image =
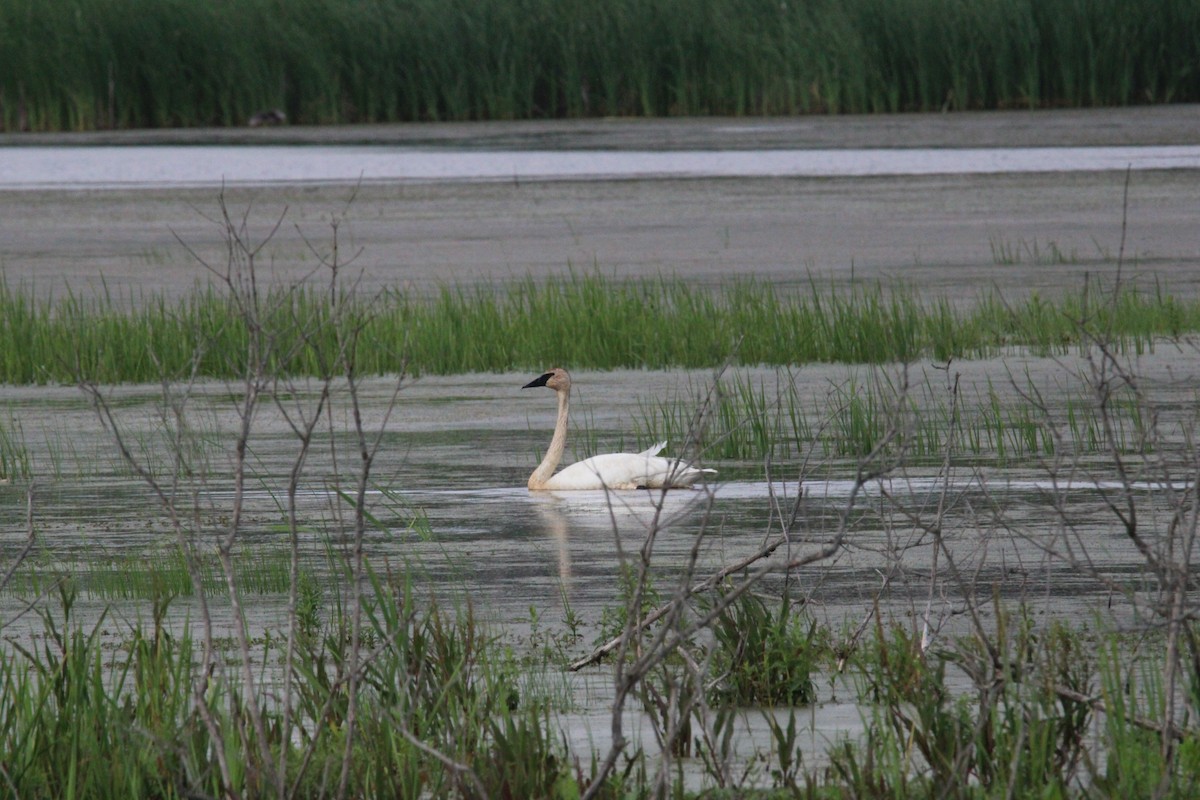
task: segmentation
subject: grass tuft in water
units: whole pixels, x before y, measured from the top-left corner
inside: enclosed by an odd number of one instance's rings
[[[900,431],[890,448],[903,451],[911,463],[940,463],[950,442],[955,460],[1006,466],[1057,455],[1074,456],[1108,452],[1111,447],[1122,453],[1136,452],[1145,434],[1144,410],[1135,398],[1117,392],[1108,401],[1106,421],[1092,396],[1067,393],[1053,409],[1042,405],[1032,379],[1004,394],[989,382],[984,388],[960,387],[956,413],[952,413],[946,388],[935,385],[929,377],[902,389],[881,370],[862,375],[854,373],[819,395],[801,394],[802,378],[792,371],[779,371],[773,380],[756,379],[734,369],[719,384],[701,425],[696,425],[696,409],[703,408],[709,386],[692,382],[667,394],[641,403],[635,419],[636,449],[662,439],[692,443],[708,462],[729,461],[753,464],[791,462],[810,456],[843,460],[869,454],[893,427]]]
[[[828,649],[819,627],[797,602],[788,597],[770,601],[746,592],[722,610],[713,629],[715,642],[713,659],[710,668],[719,679],[711,687],[712,700],[718,703],[739,706],[801,706],[813,702],[816,696],[815,677],[819,668],[819,659]]]
[[[24,434],[20,422],[11,416],[7,423],[0,423],[0,483],[14,478],[27,479],[32,475],[30,456],[24,441]]]

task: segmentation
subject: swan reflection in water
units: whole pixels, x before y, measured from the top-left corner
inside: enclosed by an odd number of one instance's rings
[[[573,544],[586,562],[605,562],[604,572],[614,577],[620,549],[635,556],[651,529],[656,526],[660,532],[680,525],[687,526],[687,521],[710,506],[711,496],[703,493],[643,492],[544,491],[529,493],[528,499],[534,510],[532,532],[543,541],[552,543],[556,552],[558,574],[563,592],[569,595],[573,580],[586,577],[575,573],[571,550]]]

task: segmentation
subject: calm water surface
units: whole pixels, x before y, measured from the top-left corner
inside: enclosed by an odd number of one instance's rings
[[[70,188],[187,187],[250,184],[346,182],[442,182],[683,178],[838,177],[996,174],[1133,170],[1200,169],[1200,146],[810,149],[663,151],[549,151],[417,149],[375,146],[279,146],[177,146],[17,147],[0,149],[0,190]]]
[[[1027,464],[982,468],[963,458],[943,477],[938,461],[912,463],[864,486],[852,511],[853,463],[812,454],[773,464],[768,481],[759,462],[716,462],[720,479],[705,491],[655,492],[530,494],[523,484],[548,442],[554,413],[553,396],[520,391],[524,374],[424,378],[405,385],[383,431],[370,501],[383,526],[368,531],[368,547],[375,556],[415,568],[424,589],[478,601],[501,623],[521,623],[533,608],[549,619],[560,619],[568,604],[593,626],[617,597],[619,562],[637,551],[656,517],[662,524],[654,555],[665,581],[678,580],[695,547],[700,575],[743,557],[780,532],[780,516],[790,518],[791,555],[823,544],[849,512],[848,547],[831,562],[800,571],[798,583],[830,621],[867,612],[880,589],[875,577],[904,546],[904,571],[889,587],[888,599],[900,607],[928,594],[929,543],[913,526],[897,526],[896,511],[924,518],[942,494],[952,499],[953,546],[978,563],[981,574],[1018,593],[1041,581],[1043,599],[1055,610],[1086,606],[1105,586],[1054,583],[1067,570],[1047,557],[1039,537],[1054,536],[1053,503],[1077,504],[1085,518],[1098,520],[1093,557],[1121,572],[1137,567],[1136,553],[1105,530],[1101,494],[1118,489],[1110,464],[1083,460],[1072,472],[1052,476],[1036,457]],[[82,397],[69,387],[0,387],[10,426],[17,422],[34,474],[34,506],[41,546],[66,557],[129,552],[129,548],[170,547],[174,541],[154,496],[118,462],[111,441]],[[597,451],[641,448],[632,430],[648,404],[709,380],[709,373],[621,372],[577,374],[574,428],[567,461]],[[190,456],[203,471],[194,487],[210,536],[218,535],[233,503],[230,442],[238,420],[223,383],[199,386],[187,405],[200,442]],[[286,423],[274,410],[263,408],[251,443],[253,478],[247,487],[247,543],[283,543],[280,508],[295,445]],[[329,460],[327,441],[312,454],[299,499],[302,514],[312,517],[312,552],[320,553],[326,541],[345,542],[335,483],[347,467]],[[127,434],[161,470],[169,463],[156,388],[116,388],[112,397]],[[1200,376],[1200,357],[1173,352],[1139,358],[1139,368],[1163,402],[1185,410]],[[1021,358],[1022,374],[1043,387],[1052,406],[1078,394],[1061,359]],[[962,365],[964,398],[980,387],[1014,395],[1008,359]],[[813,365],[790,375],[818,408],[823,396],[862,370]],[[5,502],[4,547],[11,554],[23,543],[25,480],[0,487]],[[382,424],[392,383],[374,378],[365,385],[366,425]],[[1176,489],[1152,474],[1138,479],[1131,489],[1148,497]],[[349,425],[344,396],[335,399],[335,425]],[[779,374],[763,369],[750,375],[770,386]],[[1001,512],[1011,527],[996,527],[995,514]],[[338,434],[338,446],[349,452],[350,440]]]

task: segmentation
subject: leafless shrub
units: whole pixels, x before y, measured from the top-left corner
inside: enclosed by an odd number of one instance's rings
[[[290,552],[290,574],[284,635],[286,642],[277,703],[282,712],[282,742],[292,741],[296,661],[301,622],[299,613],[302,519],[298,501],[320,433],[330,441],[331,484],[326,488],[349,576],[350,654],[332,683],[342,688],[349,704],[344,733],[345,748],[336,791],[339,798],[348,794],[357,721],[358,683],[372,655],[362,637],[364,601],[369,590],[364,544],[372,470],[384,428],[403,384],[400,374],[376,430],[366,428],[356,358],[371,305],[355,301],[355,280],[348,271],[357,253],[347,257],[341,252],[340,231],[346,209],[332,217],[330,243],[325,250],[306,239],[318,265],[298,282],[285,287],[263,284],[260,261],[285,220],[286,208],[260,237],[251,234],[248,209],[241,217],[232,216],[222,194],[214,221],[224,236],[225,261],[214,264],[181,241],[235,307],[246,341],[241,378],[224,386],[237,423],[229,453],[228,506],[215,508],[209,471],[191,462],[191,407],[201,387],[197,372],[208,342],[196,340],[190,375],[162,375],[159,421],[168,454],[168,465],[148,463],[143,453],[128,440],[118,409],[104,389],[80,371],[78,381],[124,460],[155,495],[190,565],[203,635],[203,657],[194,687],[194,704],[209,732],[228,792],[237,785],[224,755],[230,736],[241,749],[258,748],[258,756],[246,763],[259,765],[265,774],[250,777],[247,784],[284,799],[294,792],[288,780],[301,780],[323,732],[309,731],[309,746],[297,765],[288,765],[289,747],[271,753],[251,630],[233,558],[245,535],[249,491],[257,478],[252,472],[255,423],[268,413],[277,414],[291,434],[292,452],[282,495]],[[239,692],[228,694],[230,707],[225,718],[212,713],[207,696],[213,676],[225,677],[231,667],[218,651],[215,616],[196,567],[201,552],[215,552],[221,568],[237,656],[232,661]],[[302,318],[294,312],[293,295],[322,273],[326,284],[324,313],[317,319]],[[337,441],[342,433],[332,411],[335,404],[348,413],[353,454],[343,472]],[[292,377],[286,367],[303,350],[319,367],[314,382]],[[242,713],[248,714],[248,728],[237,723]]]

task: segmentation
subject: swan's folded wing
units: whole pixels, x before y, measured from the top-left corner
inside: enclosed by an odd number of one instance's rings
[[[642,451],[636,455],[641,456],[656,456],[667,446],[667,440],[663,440]]]
[[[650,455],[651,451],[661,449],[664,444],[638,454],[618,453],[597,455],[566,467],[548,481],[546,489],[565,491],[576,490],[681,487],[691,486],[705,474],[716,472],[712,470],[701,470],[674,459]]]

